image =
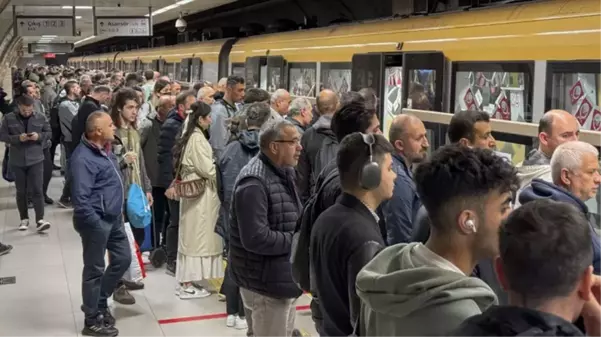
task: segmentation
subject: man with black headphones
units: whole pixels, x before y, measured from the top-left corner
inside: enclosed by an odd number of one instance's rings
[[[337,156],[337,164],[343,193],[336,203],[319,215],[313,226],[311,233],[310,248],[311,283],[315,285],[314,290],[319,298],[323,319],[322,332],[329,336],[347,336],[352,334],[358,318],[360,303],[355,291],[355,282],[358,272],[385,246],[378,223],[379,219],[376,210],[382,202],[392,197],[396,174],[392,169],[392,157],[393,147],[383,136],[376,134],[364,134],[356,132],[347,136],[342,140]]]

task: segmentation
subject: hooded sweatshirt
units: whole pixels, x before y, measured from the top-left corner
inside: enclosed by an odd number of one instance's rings
[[[552,314],[522,307],[510,306],[493,307],[480,315],[474,316],[464,322],[453,334],[456,336],[585,336],[576,326],[562,318]]]
[[[533,179],[538,178],[552,183],[550,160],[544,153],[537,149],[530,152],[522,164],[517,166],[518,172],[518,176],[520,183],[520,187],[516,194],[516,198],[515,207],[520,207],[519,196],[524,189],[529,186]]]
[[[587,205],[577,197],[568,191],[549,182],[539,179],[534,179],[529,187],[528,187],[519,195],[520,203],[522,204],[539,199],[549,199],[560,202],[566,202],[573,205],[583,212],[584,215],[589,219],[589,211]],[[593,259],[592,263],[594,268],[594,273],[599,276],[601,272],[601,244],[599,236],[596,232],[591,221],[589,221],[589,226],[591,231],[591,235],[593,251]]]
[[[406,336],[445,335],[457,328],[465,319],[483,312],[497,301],[495,294],[485,282],[477,278],[467,276],[448,261],[434,253],[421,243],[397,244],[386,248],[361,270],[357,278],[356,287],[358,295],[362,301],[359,331],[361,336]]]

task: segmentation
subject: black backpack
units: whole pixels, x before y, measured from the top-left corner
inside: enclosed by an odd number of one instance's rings
[[[339,176],[339,171],[334,168],[326,177],[316,193],[312,195],[304,206],[303,211],[296,224],[295,232],[293,236],[291,249],[290,262],[292,266],[292,276],[295,283],[304,291],[311,291],[310,280],[310,254],[309,250],[312,227],[318,217],[321,213],[316,207],[317,201],[320,197],[325,186],[327,186],[331,181]]]

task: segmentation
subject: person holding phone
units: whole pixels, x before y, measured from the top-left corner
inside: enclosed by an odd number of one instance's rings
[[[41,234],[50,228],[50,223],[44,219],[44,196],[43,189],[44,157],[44,145],[51,137],[51,131],[50,126],[44,115],[34,113],[34,99],[28,96],[21,96],[17,101],[18,111],[7,114],[3,119],[0,129],[0,141],[10,144],[9,164],[15,175],[16,201],[20,216],[19,230],[23,231],[29,229],[29,219],[27,201],[28,191],[33,203],[36,217],[37,231]]]

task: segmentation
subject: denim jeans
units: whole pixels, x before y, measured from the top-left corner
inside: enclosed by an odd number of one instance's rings
[[[110,221],[102,220],[98,223],[79,223],[75,222],[74,227],[80,235],[82,240],[84,265],[82,277],[82,287],[83,307],[87,321],[93,321],[97,316],[99,311],[108,307],[107,298],[111,296],[116,286],[130,265],[131,261],[131,253],[122,218]],[[105,250],[109,255],[109,266],[105,269]]]

